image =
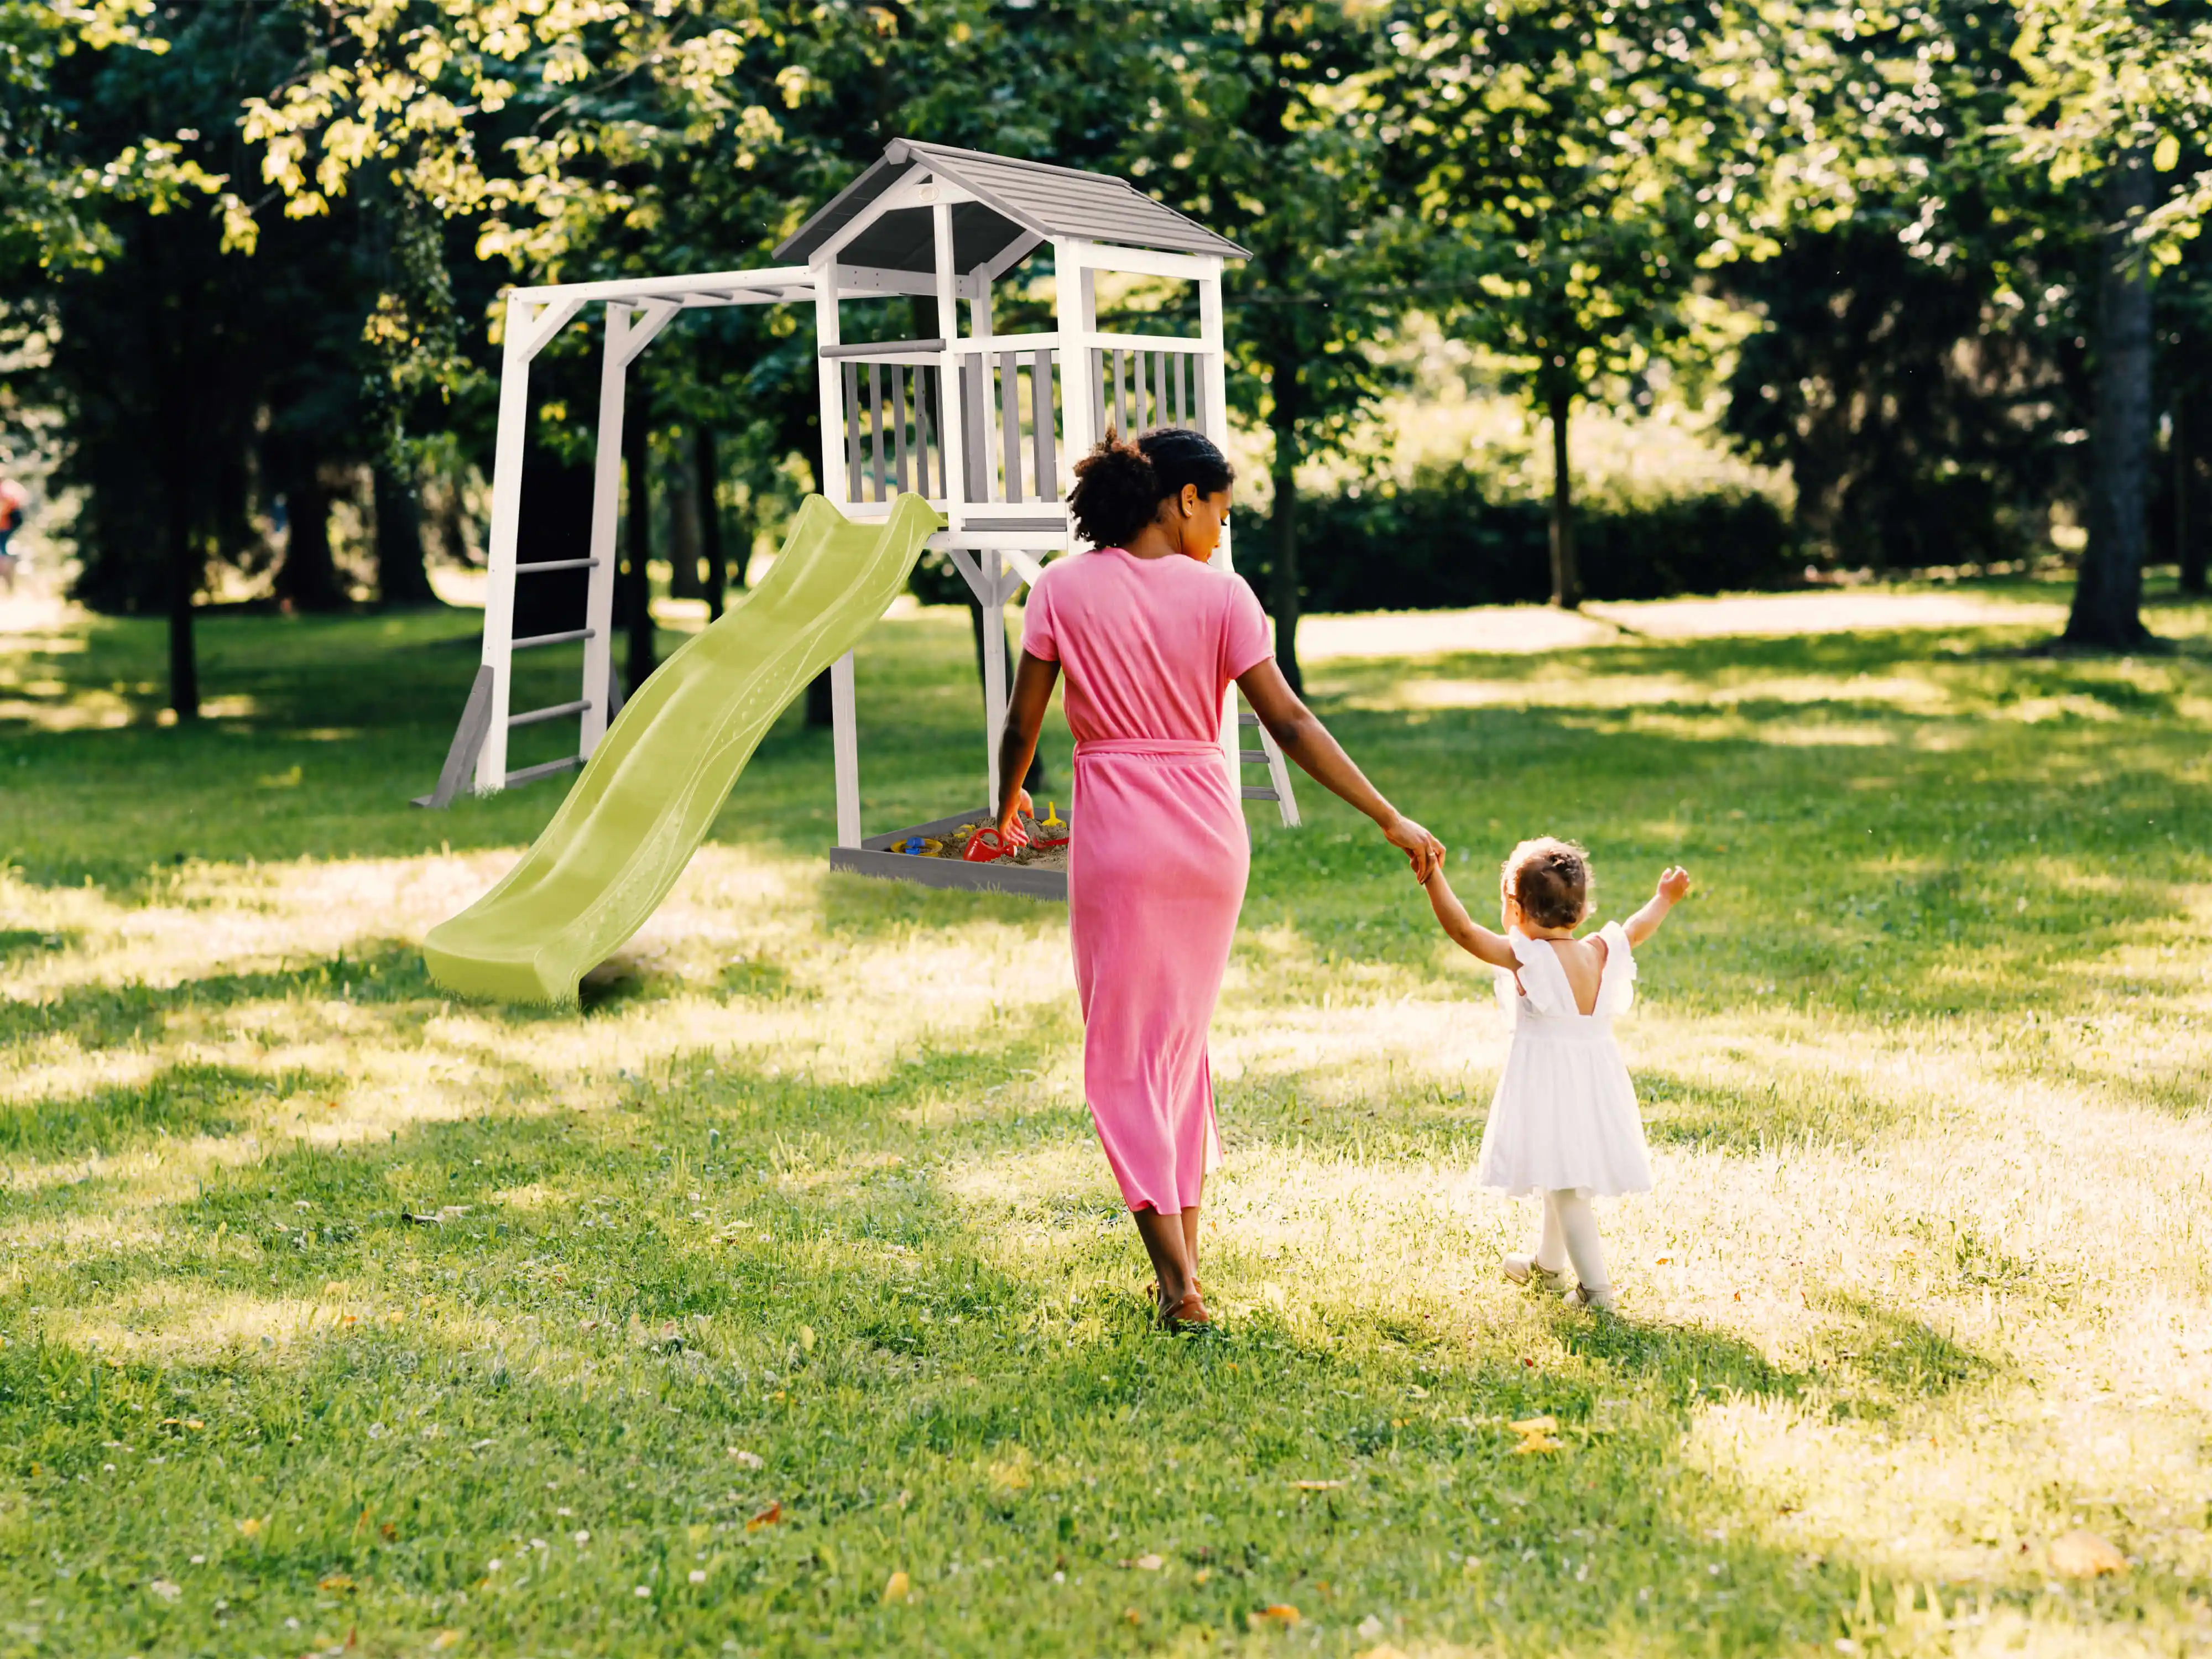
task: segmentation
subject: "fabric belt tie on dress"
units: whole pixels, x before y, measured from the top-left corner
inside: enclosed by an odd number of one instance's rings
[[[1095,756],[1136,756],[1164,758],[1218,757],[1223,753],[1218,742],[1167,739],[1133,738],[1079,740],[1073,750],[1076,760]]]

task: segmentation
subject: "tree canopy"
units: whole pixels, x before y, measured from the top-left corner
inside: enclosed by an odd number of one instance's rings
[[[322,517],[353,475],[374,479],[374,589],[392,603],[423,600],[424,521],[459,525],[465,482],[486,459],[502,284],[753,264],[899,134],[1117,171],[1254,251],[1230,279],[1232,408],[1265,438],[1274,504],[1267,535],[1246,545],[1291,675],[1309,561],[1346,554],[1301,546],[1300,465],[1346,448],[1403,370],[1389,345],[1415,312],[1477,348],[1552,431],[1553,599],[1577,597],[1568,424],[1589,404],[1644,408],[1661,363],[1725,370],[1730,439],[1795,475],[1799,532],[1815,556],[1896,565],[2017,554],[2069,514],[2089,527],[2075,637],[2128,644],[2154,526],[2186,552],[2203,437],[2201,222],[2212,202],[2203,123],[2212,103],[2212,9],[2197,0],[2116,8],[2095,0],[1929,0],[1841,9],[1778,0],[1354,3],[931,0],[852,7],[769,0],[244,0],[218,9],[150,0],[0,0],[0,269],[5,269],[12,406],[60,411],[87,599],[123,610],[186,607],[212,565],[270,566],[289,603],[348,602]],[[713,527],[779,498],[817,447],[808,319],[771,311],[690,322],[690,348],[644,359],[641,422],[669,479],[696,478]],[[550,454],[578,453],[589,410],[555,396],[538,424]],[[138,451],[186,403],[196,410],[149,469]]]

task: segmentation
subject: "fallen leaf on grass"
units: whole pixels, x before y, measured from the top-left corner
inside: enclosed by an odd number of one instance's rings
[[[356,1587],[355,1582],[349,1576],[343,1573],[333,1573],[319,1580],[319,1588],[325,1591],[338,1592],[352,1591]]]
[[[1516,1455],[1547,1453],[1562,1449],[1562,1443],[1555,1437],[1559,1425],[1554,1417],[1546,1414],[1512,1422],[1507,1426],[1521,1438],[1513,1451]]]
[[[2125,1573],[2128,1565],[2124,1555],[2105,1538],[2086,1530],[2076,1529],[2055,1539],[2049,1548],[2051,1570],[2064,1577],[2083,1578]]]
[[[149,1582],[148,1588],[151,1593],[166,1601],[175,1601],[181,1594],[181,1587],[173,1581],[157,1577]]]
[[[905,1602],[909,1595],[911,1587],[910,1577],[904,1570],[892,1571],[886,1583],[882,1595],[883,1603],[889,1604]]]
[[[1304,1491],[1328,1491],[1341,1489],[1346,1486],[1346,1481],[1340,1480],[1300,1480],[1291,1482],[1293,1489]]]
[[[728,1455],[744,1468],[751,1470],[763,1468],[764,1461],[759,1455],[748,1449],[731,1446],[727,1450]]]
[[[783,1518],[780,1500],[773,1502],[750,1518],[746,1523],[747,1531],[752,1531],[780,1523]]]
[[[459,1644],[462,1638],[461,1632],[454,1629],[446,1629],[440,1632],[433,1639],[430,1645],[434,1650],[448,1650]]]
[[[1119,1564],[1121,1567],[1147,1571],[1158,1571],[1164,1566],[1164,1559],[1156,1553],[1148,1553],[1137,1558],[1122,1559]]]
[[[1256,1631],[1272,1627],[1288,1627],[1302,1623],[1302,1615],[1295,1607],[1288,1604],[1272,1604],[1248,1615],[1248,1627]]]

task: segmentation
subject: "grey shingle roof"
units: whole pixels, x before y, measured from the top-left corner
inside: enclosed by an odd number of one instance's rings
[[[776,248],[778,263],[805,263],[830,238],[866,213],[878,198],[918,167],[963,187],[978,199],[954,208],[955,262],[963,270],[975,269],[1025,235],[1064,236],[1133,247],[1242,258],[1248,252],[1115,177],[940,145],[894,139],[880,159]],[[839,254],[841,263],[923,272],[933,268],[933,239],[928,209],[892,210],[865,229]]]

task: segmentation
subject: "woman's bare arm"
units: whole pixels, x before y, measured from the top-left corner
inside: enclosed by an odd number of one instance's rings
[[[1000,743],[1000,799],[997,804],[997,822],[1001,836],[1018,832],[1015,826],[1016,813],[1029,802],[1021,781],[1028,774],[1060,670],[1058,662],[1038,658],[1024,651],[1020,656]]]
[[[1379,793],[1320,720],[1290,687],[1272,656],[1240,675],[1237,683],[1256,716],[1283,751],[1319,783],[1374,820],[1389,841],[1407,854],[1416,879],[1425,880],[1442,862],[1445,848],[1426,829],[1403,816]]]
[[[1425,886],[1437,919],[1446,933],[1461,947],[1490,965],[1510,969],[1517,968],[1517,959],[1507,938],[1474,921],[1450,887],[1440,863],[1427,877]]]

